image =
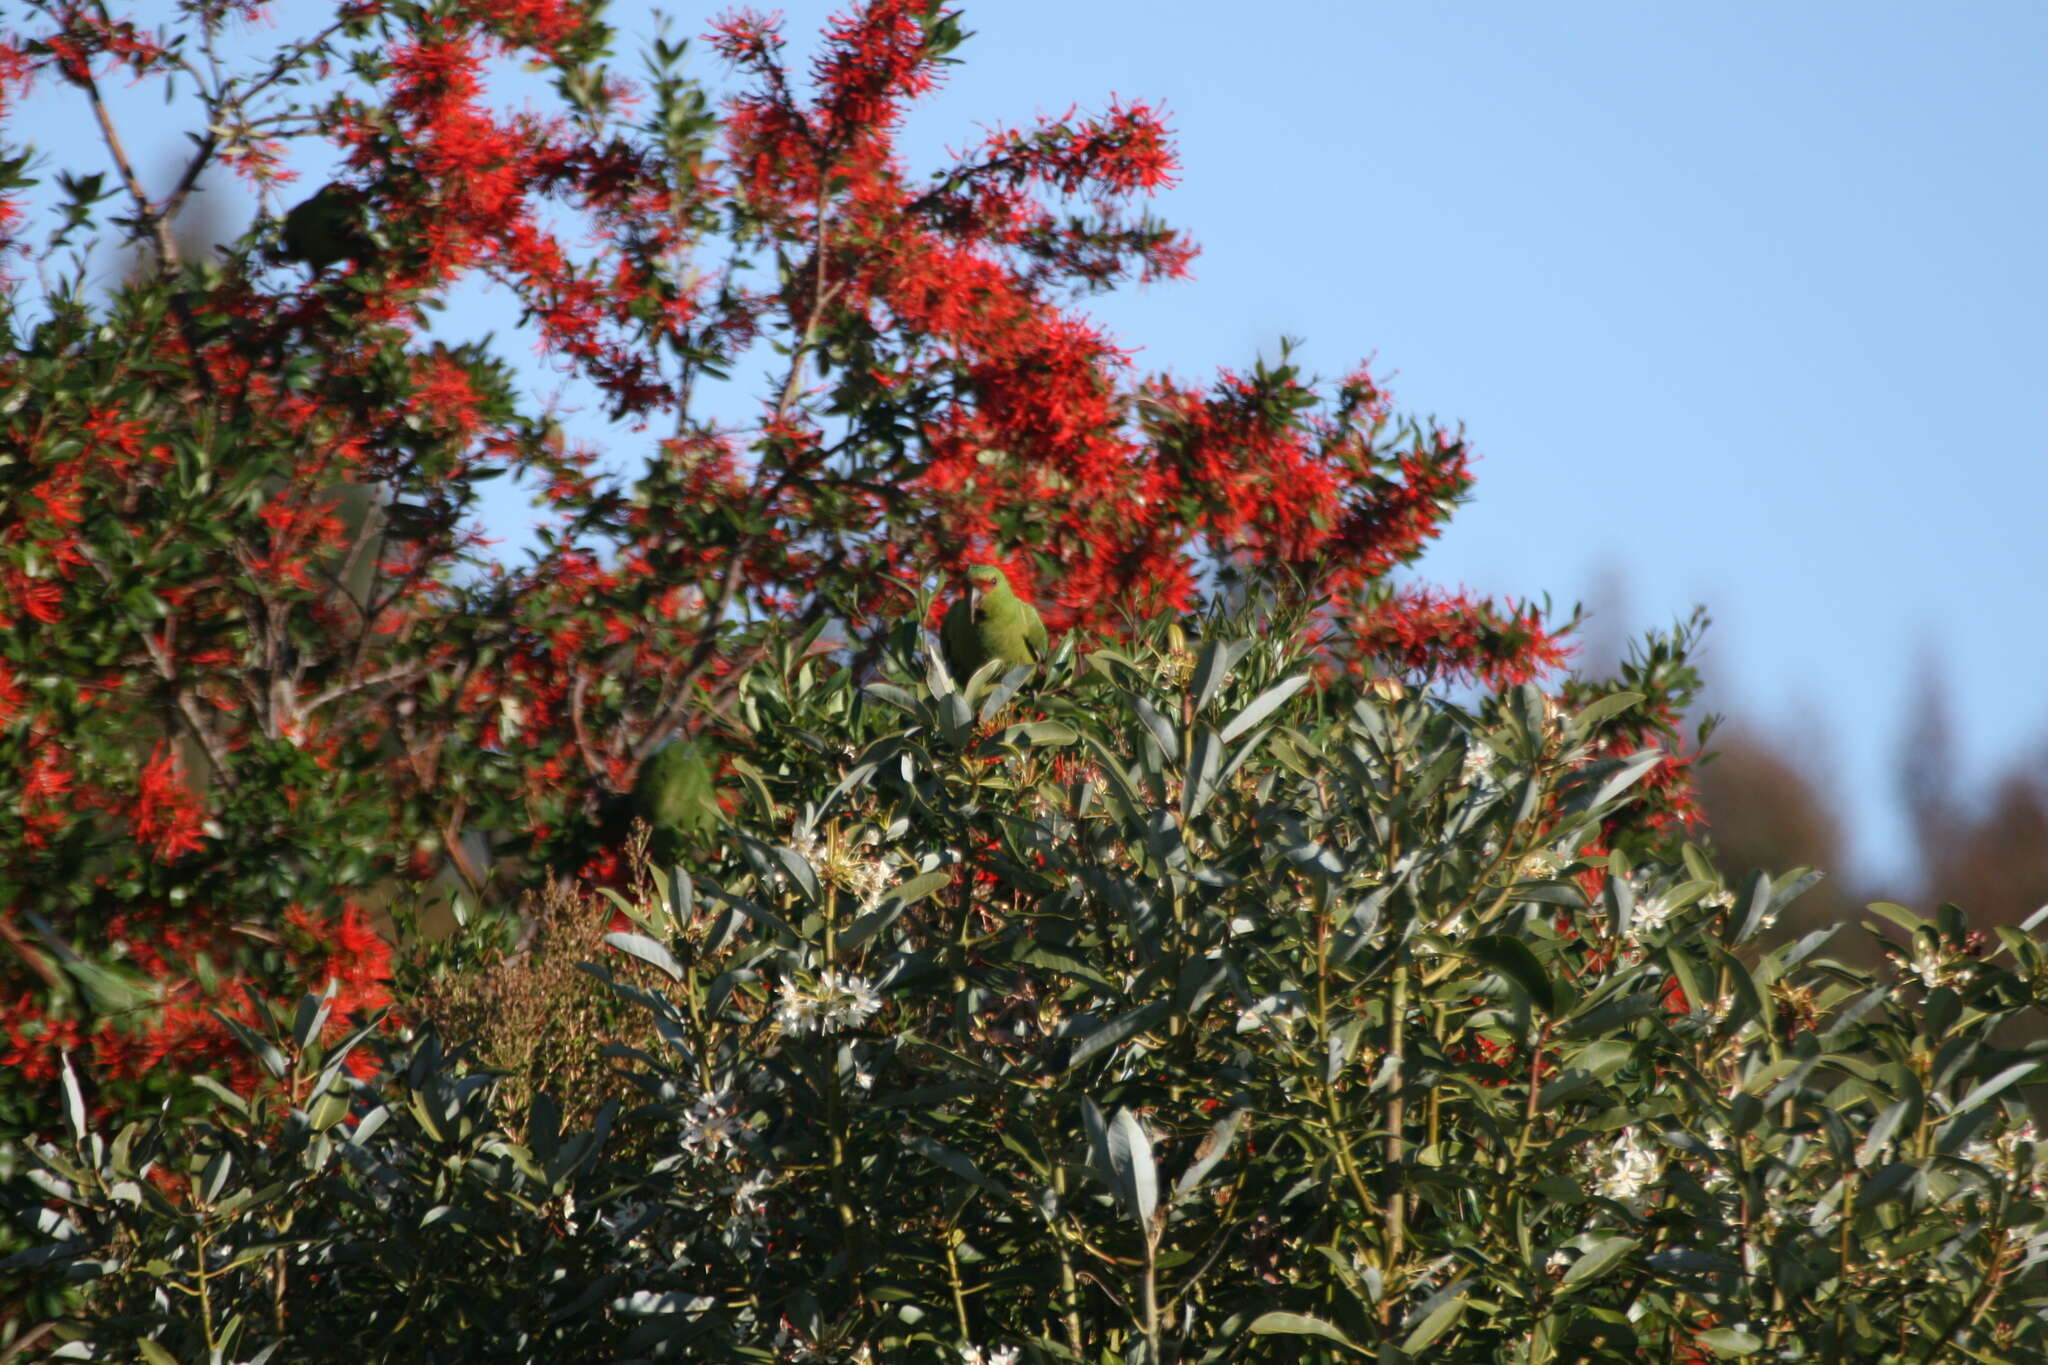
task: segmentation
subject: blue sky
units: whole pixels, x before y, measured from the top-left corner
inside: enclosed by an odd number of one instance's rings
[[[1164,103],[1179,134],[1183,180],[1156,208],[1203,245],[1191,280],[1093,301],[1091,311],[1150,367],[1192,379],[1300,339],[1306,368],[1333,376],[1368,354],[1404,408],[1462,424],[1482,457],[1474,499],[1422,563],[1423,577],[1488,593],[1604,602],[1604,626],[1635,632],[1707,606],[1715,618],[1704,662],[1719,710],[1780,734],[1823,768],[1850,813],[1857,871],[1897,875],[1909,867],[1892,774],[1921,659],[1937,659],[1951,688],[1965,775],[1977,780],[2048,754],[2048,463],[2048,270],[2038,243],[2048,215],[2047,100],[2048,7],[2036,3],[1723,5],[1274,3],[1258,8],[1196,0],[1009,0],[966,7],[962,66],[913,119],[907,146],[925,167],[990,126],[1121,97]],[[29,135],[68,165],[90,130],[51,101]],[[181,143],[153,98],[138,156],[169,158]],[[832,4],[784,5],[798,61]],[[629,51],[643,7],[614,8]],[[711,10],[675,9],[679,30],[700,32]],[[695,72],[722,74],[700,47]]]

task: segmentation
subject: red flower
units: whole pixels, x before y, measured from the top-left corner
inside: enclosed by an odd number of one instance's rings
[[[160,740],[140,776],[138,795],[127,812],[132,833],[138,843],[151,848],[158,861],[168,863],[203,846],[205,815],[196,797],[185,787],[180,764],[170,745]]]

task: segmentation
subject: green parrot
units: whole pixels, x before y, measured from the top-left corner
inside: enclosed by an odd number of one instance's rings
[[[710,756],[694,741],[678,740],[658,751],[643,763],[630,796],[630,813],[646,821],[654,833],[649,849],[659,862],[673,862],[687,837],[703,837],[717,828],[719,814]]]
[[[972,565],[967,571],[968,589],[946,612],[940,630],[947,664],[956,681],[963,683],[993,657],[1014,665],[1029,665],[1041,659],[1048,650],[1048,635],[1039,614],[1033,606],[1017,597],[1002,570],[990,565]]]
[[[307,264],[317,276],[324,269],[345,259],[365,260],[376,248],[365,230],[364,194],[358,189],[333,182],[286,213],[282,231],[282,258]]]

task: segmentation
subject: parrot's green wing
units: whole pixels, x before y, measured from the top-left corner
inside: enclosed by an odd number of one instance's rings
[[[1020,600],[1019,604],[1025,616],[1024,638],[1035,659],[1043,659],[1049,650],[1049,638],[1041,617],[1033,605]]]
[[[941,625],[941,641],[948,669],[957,684],[964,684],[989,656],[977,629],[972,601],[967,594],[963,594],[947,609]]]
[[[1045,637],[1044,628],[1034,609],[1020,599],[1005,585],[983,595],[977,629],[983,646],[989,656],[1000,658],[1013,665],[1027,665],[1035,662],[1042,650]]]

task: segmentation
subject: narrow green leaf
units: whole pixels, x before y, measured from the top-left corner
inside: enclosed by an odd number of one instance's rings
[[[1873,1165],[1909,1113],[1917,1109],[1917,1097],[1908,1096],[1889,1106],[1873,1123],[1869,1131],[1855,1152],[1856,1166],[1868,1168]]]
[[[1331,1341],[1362,1355],[1368,1353],[1333,1325],[1315,1317],[1294,1313],[1274,1311],[1263,1314],[1249,1324],[1247,1331],[1254,1334],[1286,1334],[1312,1336]]]
[[[1227,641],[1208,641],[1199,655],[1192,681],[1195,709],[1199,712],[1206,709],[1237,664],[1256,647],[1256,639]]]
[[[87,1116],[81,1090],[71,1063],[68,1049],[60,1057],[61,1081],[67,1118],[75,1140],[83,1141],[87,1126]]]
[[[1642,694],[1630,691],[1621,691],[1599,698],[1585,706],[1576,716],[1577,725],[1581,733],[1589,732],[1606,720],[1640,703],[1644,699]]]
[[[1591,1247],[1576,1259],[1566,1271],[1559,1285],[1561,1291],[1568,1291],[1579,1285],[1590,1282],[1606,1272],[1628,1255],[1640,1244],[1637,1238],[1617,1235],[1608,1237]]]
[[[1171,1000],[1162,999],[1153,1001],[1110,1022],[1085,1037],[1076,1046],[1067,1063],[1068,1070],[1077,1067],[1102,1052],[1164,1021],[1172,1011]]]
[[[1401,1351],[1411,1354],[1424,1349],[1433,1343],[1461,1317],[1469,1303],[1460,1290],[1460,1286],[1453,1286],[1445,1291],[1441,1291],[1422,1306],[1413,1326],[1401,1343]]]
[[[1075,744],[1080,736],[1075,729],[1059,721],[1045,720],[1023,724],[1014,728],[1031,745],[1042,747],[1060,747]]]
[[[1132,694],[1130,699],[1140,720],[1169,761],[1177,761],[1180,753],[1179,738],[1172,724],[1163,716],[1142,696]]]
[[[1980,1083],[1966,1094],[1949,1117],[1949,1121],[1972,1110],[2025,1077],[2041,1069],[2042,1064],[2033,1060],[2012,1065],[1991,1078]]]
[[[1156,1164],[1149,1139],[1135,1114],[1129,1109],[1120,1108],[1109,1125],[1108,1140],[1110,1154],[1124,1178],[1127,1195],[1141,1229],[1148,1228],[1157,1206],[1158,1188]]]
[[[1652,747],[1627,756],[1599,787],[1584,809],[1592,810],[1601,808],[1639,781],[1668,756],[1661,748]]]
[[[605,935],[604,940],[607,944],[654,966],[676,981],[682,981],[684,973],[682,967],[662,944],[644,935],[622,932],[612,932]]]
[[[1217,1122],[1198,1146],[1194,1159],[1176,1183],[1174,1191],[1176,1197],[1182,1197],[1195,1190],[1206,1176],[1228,1153],[1235,1134],[1246,1112],[1242,1109],[1235,1109],[1225,1118]]]
[[[1693,1339],[1697,1344],[1705,1346],[1720,1358],[1737,1358],[1752,1355],[1761,1349],[1763,1344],[1761,1339],[1747,1332],[1732,1328],[1717,1328],[1695,1334]]]
[[[1539,1011],[1547,1014],[1553,1012],[1555,1004],[1554,987],[1532,950],[1522,941],[1506,935],[1493,934],[1477,937],[1462,947],[1466,955],[1495,970],[1525,994]]]
[[[1240,711],[1225,726],[1219,738],[1226,744],[1238,738],[1270,715],[1310,681],[1308,674],[1298,674],[1268,688]]]
[[[1001,1185],[983,1173],[971,1158],[921,1135],[906,1135],[901,1140],[906,1147],[988,1193],[1001,1198],[1008,1194]]]

